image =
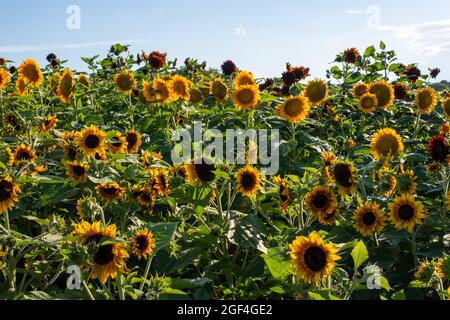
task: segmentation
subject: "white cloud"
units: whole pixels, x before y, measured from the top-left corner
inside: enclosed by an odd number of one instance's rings
[[[242,26],[239,26],[234,29],[234,34],[237,36],[245,37],[247,34],[246,28]]]
[[[349,9],[344,12],[347,14],[362,14],[363,12],[364,11],[360,10]]]

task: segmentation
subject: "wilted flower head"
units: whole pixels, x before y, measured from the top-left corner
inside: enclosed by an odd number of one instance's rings
[[[223,73],[228,76],[233,74],[234,73],[238,71],[238,69],[234,62],[230,60],[227,60],[222,63],[221,68]]]

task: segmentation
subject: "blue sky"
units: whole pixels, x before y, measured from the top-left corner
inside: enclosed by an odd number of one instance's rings
[[[99,53],[104,54],[112,43],[131,44],[134,52],[157,50],[168,52],[169,59],[178,57],[181,62],[188,56],[207,61],[210,66],[217,67],[226,59],[233,59],[240,68],[252,71],[259,77],[280,75],[286,62],[310,67],[314,76],[323,76],[337,52],[349,47],[356,47],[362,51],[370,44],[377,44],[381,39],[392,49],[397,51],[401,62],[408,63],[419,62],[422,68],[439,66],[442,72],[438,79],[450,79],[450,67],[448,63],[450,55],[450,0],[411,1],[403,0],[389,1],[323,0],[319,1],[283,0],[222,0],[167,0],[161,1],[145,0],[57,0],[23,0],[19,1],[4,1],[0,14],[0,55],[18,63],[25,58],[32,57],[44,64],[46,53],[55,52],[60,58],[69,60],[69,65],[74,69],[83,69],[84,65],[79,58]],[[80,7],[80,29],[68,29],[66,23],[70,15],[66,11],[71,4]]]

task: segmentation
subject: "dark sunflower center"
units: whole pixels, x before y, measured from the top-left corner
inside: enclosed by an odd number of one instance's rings
[[[167,182],[164,175],[160,175],[160,179],[161,185],[164,189],[166,186]]]
[[[94,256],[94,262],[100,265],[106,265],[113,261],[114,257],[113,250],[113,244],[108,244],[110,245],[106,245],[100,246],[98,250]]]
[[[126,140],[128,144],[129,149],[130,148],[132,148],[136,145],[137,141],[137,135],[133,133],[128,133],[126,136]]]
[[[347,164],[337,164],[334,168],[333,172],[337,183],[342,186],[345,187],[351,187],[352,183],[351,182],[351,178],[352,176],[350,168]]]
[[[414,216],[414,209],[409,205],[407,204],[405,204],[401,206],[400,207],[398,210],[398,216],[403,220],[409,220],[413,218]]]
[[[74,146],[68,148],[70,149],[67,150],[67,154],[68,158],[72,161],[76,159],[78,155],[78,153],[76,147],[72,147]]]
[[[322,194],[318,194],[318,195],[314,197],[313,203],[315,207],[321,209],[325,207],[328,203],[328,198],[326,195]]]
[[[118,189],[114,187],[107,187],[103,188],[104,193],[108,195],[113,195],[117,193]]]
[[[0,182],[0,201],[4,201],[9,199],[10,197],[13,186],[9,181],[3,180],[1,181]]]
[[[432,146],[432,156],[434,160],[439,161],[445,161],[448,154],[448,148],[444,142],[439,140],[437,141],[435,141]]]
[[[92,135],[88,135],[85,140],[85,144],[88,148],[93,149],[97,148],[99,146],[100,142],[100,140],[98,136],[96,135],[90,134]]]
[[[95,234],[90,236],[86,239],[87,244],[88,243],[93,243],[97,244],[101,241],[102,237],[100,234]]]
[[[325,267],[326,263],[326,255],[324,251],[320,248],[318,247],[309,247],[305,252],[304,257],[304,261],[307,267],[311,270],[315,272],[317,272],[321,270]]]
[[[247,174],[243,176],[241,182],[244,188],[247,189],[252,188],[254,185],[254,179],[253,175],[249,174]]]
[[[279,191],[280,200],[283,202],[287,201],[289,198],[285,193],[286,188],[282,185],[281,184]]]
[[[199,164],[195,164],[195,170],[198,178],[204,182],[208,182],[212,181],[215,177],[215,176],[214,172],[215,168],[213,164],[208,164],[204,162],[203,162]]]
[[[52,121],[47,119],[47,120],[44,121],[44,126],[46,126],[46,127],[50,125],[52,122]]]
[[[146,236],[139,236],[136,238],[136,242],[138,250],[145,250],[148,246],[148,240]]]
[[[363,222],[366,226],[370,226],[374,224],[376,220],[376,216],[375,215],[373,212],[367,212],[362,216],[362,220]]]
[[[122,141],[117,138],[113,138],[112,146],[113,145],[115,147],[120,147],[122,145]]]
[[[21,160],[28,160],[30,158],[30,154],[26,151],[21,151],[18,155],[18,159]]]
[[[73,166],[72,170],[73,170],[74,175],[79,176],[81,176],[85,174],[85,170],[84,167],[78,165],[74,165],[76,166]]]

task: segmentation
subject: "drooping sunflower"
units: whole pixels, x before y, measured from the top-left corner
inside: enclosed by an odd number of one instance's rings
[[[14,182],[11,176],[7,176],[0,179],[0,213],[4,213],[13,208],[16,202],[18,202],[18,195],[21,191],[18,185],[14,183]]]
[[[339,213],[339,209],[337,208],[330,213],[322,213],[318,216],[318,220],[320,224],[325,225],[333,225],[338,217]]]
[[[332,181],[338,186],[338,190],[339,194],[344,196],[350,193],[354,193],[356,189],[357,177],[356,173],[356,169],[354,165],[351,161],[347,160],[343,160],[337,159],[333,164],[331,172],[332,172]]]
[[[102,183],[96,186],[96,189],[99,195],[103,200],[108,201],[114,201],[119,199],[123,196],[125,192],[125,188],[114,182],[110,182],[108,183]]]
[[[25,59],[19,67],[18,71],[19,75],[20,78],[21,76],[23,80],[26,84],[30,84],[35,88],[39,87],[39,86],[43,80],[43,76],[40,68],[38,64],[35,60],[31,59]]]
[[[323,167],[326,178],[331,178],[332,174],[331,169],[330,169],[332,165],[337,158],[334,152],[330,151],[326,151],[321,154],[321,158],[322,158],[324,164]]]
[[[131,251],[134,255],[138,257],[139,261],[142,258],[146,259],[152,254],[155,247],[155,242],[154,237],[151,231],[147,229],[143,229],[137,231],[130,243]]]
[[[145,207],[153,206],[155,204],[156,196],[154,190],[151,186],[147,185],[143,185],[145,186],[139,186],[135,187],[132,194],[133,198],[134,199],[141,205]]]
[[[102,153],[104,148],[103,147],[106,137],[106,133],[98,129],[94,124],[89,127],[84,129],[77,134],[76,142],[78,146],[89,158],[94,157],[96,153]]]
[[[380,232],[383,230],[385,222],[385,214],[380,208],[379,204],[369,201],[367,201],[358,207],[353,216],[354,225],[355,229],[363,235],[368,236],[374,232]]]
[[[225,82],[220,78],[216,78],[211,82],[210,87],[210,93],[213,97],[214,95],[215,100],[221,103],[224,102],[227,97],[228,93],[228,88]]]
[[[428,87],[420,89],[416,94],[415,97],[416,105],[418,108],[420,113],[425,114],[429,114],[434,108],[437,102],[437,95],[434,89],[433,89],[429,87]]]
[[[87,88],[91,87],[90,86],[90,82],[88,78],[84,73],[80,73],[78,76],[77,81]]]
[[[428,149],[430,156],[433,160],[434,161],[440,163],[446,163],[448,162],[449,150],[449,146],[444,137],[442,136],[436,136],[432,137],[428,145]]]
[[[256,85],[256,82],[252,73],[248,71],[242,70],[236,76],[233,83],[234,87],[235,88],[241,86],[247,85],[252,86]]]
[[[128,71],[122,71],[122,72],[115,75],[114,78],[114,84],[115,82],[117,88],[120,92],[127,93],[129,92],[135,87],[136,83],[133,73],[132,73]]]
[[[335,209],[336,209],[337,205],[337,200],[335,195],[331,188],[320,185],[316,185],[311,191],[306,194],[305,201],[305,206],[313,216],[317,218],[322,215],[328,214],[332,214]]]
[[[384,80],[380,80],[369,85],[369,93],[374,94],[376,95],[378,103],[378,108],[382,108],[385,109],[389,107],[394,103],[395,97],[394,90],[391,85]]]
[[[72,97],[73,93],[73,76],[72,71],[68,68],[66,68],[63,73],[61,77],[57,86],[57,90],[56,92],[61,101],[66,104],[70,104],[71,102]]]
[[[379,189],[384,196],[388,197],[393,195],[396,189],[397,185],[396,173],[388,167],[384,166],[378,170],[374,172],[373,177],[374,182],[378,182],[379,188]]]
[[[125,136],[127,144],[127,149],[128,153],[137,153],[142,143],[142,135],[138,132],[134,130],[131,130],[127,132]]]
[[[159,152],[150,151],[146,150],[142,155],[142,160],[141,158],[142,164],[142,166],[147,169],[151,167],[153,164],[162,160],[162,154]]]
[[[328,91],[328,87],[326,83],[326,82],[321,79],[316,79],[309,81],[303,91],[303,95],[308,98],[308,99],[311,104],[311,105],[316,106],[322,104],[327,99]]]
[[[396,178],[398,183],[397,184],[397,190],[399,194],[413,194],[415,193],[417,188],[417,184],[416,182],[417,178],[413,170],[403,170],[403,167],[399,172]]]
[[[84,183],[88,181],[87,173],[89,170],[89,165],[75,160],[76,161],[70,161],[65,163],[66,171],[67,176],[73,181],[77,183]]]
[[[450,280],[450,256],[447,255],[443,257],[438,259],[436,262],[436,274],[441,278],[445,280]]]
[[[1,68],[0,69],[0,90],[3,90],[6,86],[11,80],[11,79],[8,72],[5,69]]]
[[[370,113],[376,110],[378,105],[378,101],[376,96],[377,95],[369,93],[365,93],[367,94],[363,94],[359,100],[358,105],[359,109],[365,113]]]
[[[15,160],[15,164],[17,167],[21,167],[23,165],[27,163],[33,162],[36,156],[35,155],[34,151],[31,147],[26,145],[22,143],[17,148],[14,155]]]
[[[63,147],[64,158],[67,160],[72,161],[80,159],[81,153],[77,145],[72,142],[67,142],[69,143],[64,143],[62,147]]]
[[[155,169],[151,169],[150,175],[153,180],[153,188],[158,196],[168,196],[171,192],[169,176],[168,170],[157,168],[159,169],[153,168]]]
[[[200,103],[204,100],[201,92],[198,88],[192,87],[190,90],[189,94],[190,98],[189,99],[189,103],[192,105],[196,105]]]
[[[169,89],[168,82],[160,78],[155,78],[152,83],[153,88],[156,102],[162,103],[163,104],[171,102],[173,98]]]
[[[289,246],[291,250],[290,255],[293,265],[295,266],[298,277],[307,283],[318,285],[322,279],[330,275],[335,266],[335,262],[341,258],[337,254],[338,249],[337,246],[331,243],[327,243],[320,237],[318,233],[314,231],[307,236],[297,236],[296,238]]]
[[[428,283],[432,278],[435,272],[436,268],[434,261],[429,261],[426,259],[421,261],[418,268],[414,275],[415,279]]]
[[[365,83],[361,82],[356,84],[355,84],[352,89],[352,93],[353,97],[358,98],[359,98],[368,92],[369,88],[369,86]]]
[[[450,119],[450,97],[446,97],[442,102],[442,108],[447,119]]]
[[[236,107],[242,110],[246,110],[247,109],[256,107],[257,103],[258,103],[260,94],[259,95],[259,90],[257,85],[242,85],[238,87],[235,87],[232,96],[233,102]]]
[[[187,165],[187,170],[188,168],[190,182],[196,186],[199,186],[208,183],[212,182],[215,178],[215,174],[214,172],[216,169],[214,165],[211,161],[203,159],[193,160]]]
[[[371,148],[374,159],[378,160],[385,156],[394,156],[398,153],[403,152],[404,148],[402,141],[402,139],[398,133],[394,129],[390,128],[384,128],[377,131],[374,135],[371,141]]]
[[[258,191],[263,189],[261,182],[261,174],[258,169],[250,165],[246,165],[246,166],[242,168],[237,172],[235,176],[237,183],[237,191],[243,195],[249,197],[255,197]]]
[[[280,197],[279,206],[280,210],[282,213],[286,211],[289,206],[292,202],[292,193],[288,183],[283,179],[279,176],[275,176],[274,178],[274,182],[278,185],[279,189],[279,199]]]
[[[287,98],[284,102],[276,107],[276,114],[290,123],[297,123],[302,121],[308,116],[310,109],[309,101],[306,97],[299,95],[301,96],[291,96]]]
[[[174,100],[181,100],[188,101],[190,97],[190,89],[192,82],[186,78],[182,76],[178,75],[173,75],[175,76],[172,76],[168,83],[168,86],[172,96]]]
[[[414,226],[421,224],[426,217],[427,216],[424,210],[423,206],[420,202],[415,200],[413,196],[408,194],[407,194],[396,197],[392,202],[388,204],[390,211],[390,218],[392,222],[397,230],[406,229],[410,234],[413,230]]]
[[[127,144],[126,137],[121,134],[120,132],[116,132],[108,144],[108,151],[114,153],[119,153],[123,154],[127,153]]]
[[[54,115],[49,115],[39,124],[38,128],[38,132],[40,133],[44,133],[48,132],[53,128],[54,128],[58,121],[57,117]]]

